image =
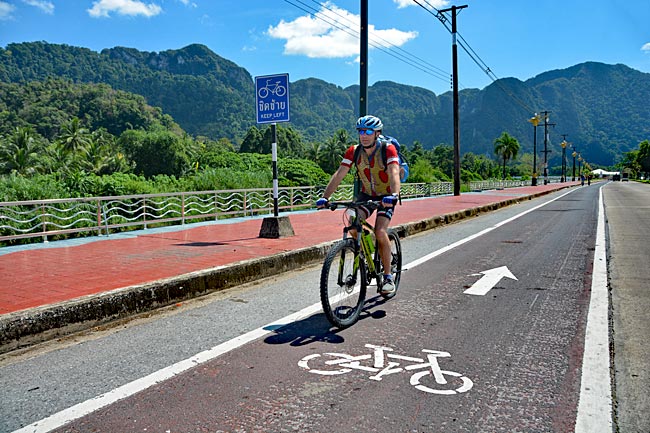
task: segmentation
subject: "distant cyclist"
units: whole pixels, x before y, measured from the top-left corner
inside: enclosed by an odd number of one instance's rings
[[[354,163],[359,173],[362,185],[361,191],[357,201],[381,201],[378,211],[375,226],[375,235],[378,242],[381,259],[384,270],[390,272],[391,266],[391,258],[390,243],[387,231],[389,224],[394,212],[394,208],[397,203],[400,190],[400,183],[399,160],[397,150],[393,144],[380,140],[383,124],[379,118],[368,114],[358,119],[356,125],[359,136],[359,145],[353,145],[348,148],[339,167],[330,180],[324,192],[323,197],[316,202],[318,208],[326,207],[329,199],[338,187]],[[390,294],[396,292],[392,274],[384,274],[383,281],[382,294]],[[384,166],[381,148],[385,146],[386,161]],[[372,214],[372,210],[364,208],[366,219]],[[360,144],[363,151],[357,152],[358,157],[355,162],[355,151]]]

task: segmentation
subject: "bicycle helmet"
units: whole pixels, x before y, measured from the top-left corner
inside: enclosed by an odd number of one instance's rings
[[[356,127],[357,130],[362,129],[370,129],[376,131],[381,131],[383,128],[383,124],[381,120],[377,117],[370,115],[365,116],[361,117],[357,120]]]

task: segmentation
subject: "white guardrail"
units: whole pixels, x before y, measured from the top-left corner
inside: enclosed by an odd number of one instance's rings
[[[224,190],[117,196],[0,202],[0,245],[12,244],[14,240],[41,237],[43,242],[48,242],[48,238],[63,238],[71,234],[79,236],[105,235],[130,228],[147,228],[155,226],[267,214],[273,213],[273,193],[271,188],[259,189]],[[321,197],[324,187],[279,187],[278,198],[278,209],[285,212],[312,208],[316,200]],[[426,197],[453,193],[453,183],[448,182],[432,183],[408,183],[401,185],[402,198]],[[530,185],[530,181],[482,181],[469,183],[469,191],[477,191]],[[333,196],[334,200],[352,200],[352,185],[341,185]]]

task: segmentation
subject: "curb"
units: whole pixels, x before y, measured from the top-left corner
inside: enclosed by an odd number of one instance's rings
[[[126,287],[99,294],[91,295],[64,302],[7,314],[0,318],[0,354],[58,338],[104,324],[205,295],[316,263],[323,260],[334,240],[313,246],[262,258],[253,259],[164,279],[140,285]],[[402,238],[433,229],[484,213],[542,196],[555,191],[546,191],[473,208],[469,208],[458,211],[392,227]]]

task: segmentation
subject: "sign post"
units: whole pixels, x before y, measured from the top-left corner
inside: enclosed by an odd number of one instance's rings
[[[255,77],[257,124],[271,124],[272,136],[272,158],[273,180],[273,202],[274,216],[270,218],[264,218],[259,237],[266,238],[277,238],[285,236],[293,236],[294,232],[288,217],[279,217],[278,194],[277,151],[277,135],[276,126],[277,122],[286,122],[290,121],[289,108],[289,79],[288,74],[271,75]]]

